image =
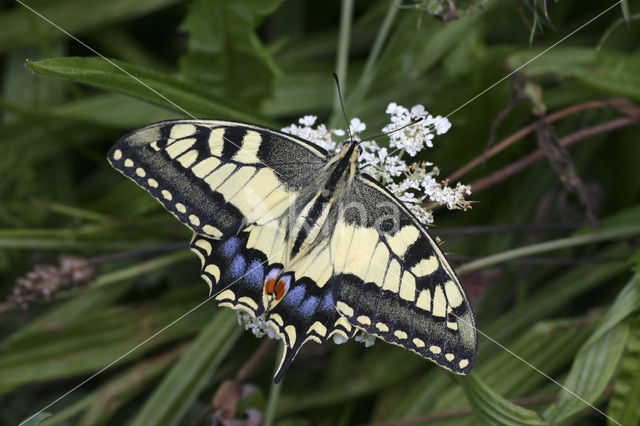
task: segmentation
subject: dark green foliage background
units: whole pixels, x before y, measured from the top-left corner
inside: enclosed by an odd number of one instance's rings
[[[28,5],[114,62],[109,63],[17,3],[4,2],[0,14],[1,93],[0,170],[0,293],[6,299],[16,281],[37,263],[54,263],[59,255],[90,257],[189,240],[188,232],[145,193],[108,166],[105,151],[125,132],[158,120],[188,116],[235,119],[282,127],[309,113],[343,128],[340,112],[334,108],[333,72],[340,52],[347,55],[347,76],[343,78],[347,113],[366,121],[370,134],[377,133],[388,117],[384,113],[387,103],[424,104],[432,114],[446,115],[613,4],[594,1],[531,2],[537,14],[520,1],[458,1],[460,18],[444,24],[415,8],[398,8],[390,1],[355,1],[351,35],[339,27],[341,2],[262,0],[221,1],[131,0],[30,0]],[[470,377],[455,377],[407,351],[380,343],[365,351],[361,344],[311,346],[301,353],[279,388],[270,384],[276,353],[272,350],[249,379],[258,389],[247,406],[256,406],[270,421],[283,425],[341,425],[409,419],[437,424],[615,424],[506,351],[506,347],[623,425],[636,425],[640,417],[640,280],[637,276],[640,215],[640,131],[636,124],[583,140],[570,149],[575,168],[584,181],[603,228],[584,228],[584,207],[563,189],[561,179],[545,160],[470,197],[477,202],[470,212],[437,212],[433,234],[448,227],[543,223],[574,225],[579,231],[514,232],[442,237],[469,290],[479,290],[483,271],[500,272],[474,304],[480,329],[504,348],[481,335],[479,361]],[[0,424],[18,424],[143,341],[143,345],[52,406],[43,424],[194,424],[222,381],[236,375],[262,342],[241,331],[233,313],[207,303],[147,340],[206,298],[206,287],[198,275],[198,260],[185,250],[102,263],[95,282],[24,311],[4,304],[0,312]],[[617,95],[640,104],[640,34],[637,5],[624,1],[520,72],[542,88],[542,100],[548,113],[584,102]],[[454,127],[419,159],[437,163],[444,177],[484,152],[493,119],[513,99],[512,79],[508,79],[449,117]],[[465,184],[488,175],[538,148],[531,134],[461,178]],[[608,107],[585,110],[552,124],[560,137],[624,116]],[[497,141],[536,120],[529,102],[520,102],[497,129]],[[523,20],[542,22],[546,2],[552,27],[533,35]],[[518,260],[520,247],[544,263]],[[601,51],[595,49],[604,33],[611,31]],[[370,52],[380,36],[379,55]],[[483,263],[462,263],[479,258]]]

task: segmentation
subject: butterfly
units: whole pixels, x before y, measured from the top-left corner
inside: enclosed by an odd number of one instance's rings
[[[181,222],[194,232],[190,248],[201,260],[201,275],[218,305],[233,308],[283,339],[284,349],[274,380],[278,383],[305,342],[344,341],[363,331],[382,340],[408,349],[457,374],[467,374],[473,367],[477,352],[477,332],[473,310],[456,275],[442,252],[423,226],[398,199],[377,181],[362,171],[357,163],[362,149],[353,139],[336,156],[304,139],[257,125],[231,121],[178,119],[156,123],[131,132],[118,141],[108,153],[108,160],[117,169],[147,191]]]

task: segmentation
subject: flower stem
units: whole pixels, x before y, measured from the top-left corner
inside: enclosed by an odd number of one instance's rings
[[[347,98],[345,108],[352,114],[356,111],[358,106],[365,95],[375,75],[375,70],[384,43],[387,39],[393,23],[401,4],[401,0],[391,0],[383,22],[377,34],[361,75],[358,82]],[[341,116],[335,110],[329,122],[331,128],[336,128],[337,123]]]
[[[276,384],[272,382],[270,390],[264,417],[263,424],[265,426],[272,426],[276,413],[282,387],[282,381],[285,379],[282,379],[280,383]],[[274,371],[276,371],[278,367],[284,352],[284,341],[283,344],[279,346],[278,354],[276,357],[276,362]]]
[[[631,237],[640,234],[640,226],[626,228],[602,231],[544,242],[506,251],[479,259],[462,265],[456,269],[457,273],[461,274],[485,268],[510,260],[542,253],[549,251],[589,244],[605,241]]]
[[[348,61],[350,46],[351,27],[353,11],[353,0],[342,0],[341,14],[337,53],[336,73],[341,84],[343,92],[346,87]],[[337,90],[334,97],[333,110],[333,115],[341,114],[339,96]]]

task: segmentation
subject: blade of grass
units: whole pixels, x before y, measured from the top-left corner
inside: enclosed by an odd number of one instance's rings
[[[353,0],[341,0],[341,7],[340,23],[337,52],[336,73],[341,84],[343,92],[345,92],[347,87],[347,68],[350,49],[351,25],[353,14]],[[337,90],[334,95],[333,110],[333,114],[335,115],[341,112],[341,105]]]
[[[184,313],[186,307],[195,306],[201,298],[190,289],[175,291],[144,305],[128,306],[119,306],[84,315],[59,329],[51,329],[30,333],[15,341],[3,346],[0,352],[0,392],[5,393],[20,386],[86,374],[97,370],[112,362],[161,329]],[[201,328],[202,324],[211,318],[211,310],[201,309],[192,313],[129,354],[120,364],[140,357],[153,348],[192,334]]]
[[[263,421],[263,426],[270,426],[273,424],[276,414],[281,392],[283,387],[284,378],[278,384],[271,382],[269,395]],[[276,357],[276,363],[274,369],[274,375],[279,365],[280,361],[283,355],[284,350],[282,345],[278,345],[278,353]]]
[[[488,386],[476,373],[472,372],[462,380],[465,393],[473,409],[473,413],[476,419],[482,424],[501,425],[509,426],[514,425],[533,425],[537,426],[550,424],[545,421],[534,411],[519,406],[507,400]]]
[[[609,402],[608,411],[609,415],[623,425],[634,425],[640,423],[640,317],[633,319],[630,323],[630,334],[627,343],[626,349],[620,364],[620,368],[614,383],[614,392]],[[614,424],[610,420],[609,425]]]
[[[199,334],[176,364],[166,376],[140,410],[131,424],[135,426],[146,425],[174,425],[180,422],[183,415],[193,402],[221,362],[229,353],[235,342],[241,333],[241,329],[238,325],[235,311],[224,309],[217,312],[215,316]]]
[[[604,390],[614,373],[624,349],[629,333],[629,326],[625,323],[620,323],[609,331],[595,343],[584,345],[575,358],[572,368],[568,376],[564,381],[563,385],[589,403],[594,404]],[[544,414],[552,423],[556,424],[568,419],[575,414],[588,408],[585,403],[569,392],[563,390],[557,402],[547,409]]]
[[[345,108],[353,114],[357,111],[357,106],[360,104],[371,84],[375,75],[375,71],[383,46],[389,35],[392,25],[399,10],[402,0],[390,0],[385,18],[377,34],[358,82],[347,98]],[[341,111],[334,111],[329,122],[331,128],[336,128],[342,116]]]
[[[90,58],[69,57],[45,59],[38,61],[27,61],[27,67],[34,72],[45,76],[60,78],[91,85],[107,90],[124,94],[175,110],[181,114],[199,117],[217,117],[266,124],[265,120],[247,113],[231,108],[225,100],[219,98],[206,87],[195,83],[185,81],[173,76],[115,60],[106,60],[102,58]]]
[[[640,234],[640,227],[636,226],[621,229],[598,231],[576,236],[549,241],[542,243],[534,244],[516,249],[506,251],[467,263],[457,268],[457,272],[460,274],[489,267],[505,261],[538,254],[550,251],[607,241],[632,237]]]

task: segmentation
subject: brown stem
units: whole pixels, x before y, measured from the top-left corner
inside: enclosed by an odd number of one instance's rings
[[[264,357],[268,354],[272,347],[275,342],[272,338],[266,338],[259,347],[254,353],[251,357],[242,367],[238,373],[236,377],[237,380],[242,382],[246,381],[257,367]]]
[[[544,158],[542,150],[538,150],[493,173],[470,184],[474,194],[479,192],[497,183],[502,181]],[[583,129],[568,135],[560,140],[561,146],[568,146],[577,142],[593,136],[638,123],[638,119],[630,117],[626,117],[617,119],[598,125]]]
[[[469,171],[505,149],[512,144],[530,133],[536,129],[542,120],[539,119],[512,134],[482,154],[466,164],[448,177],[449,182],[454,182]],[[546,117],[546,122],[551,123],[572,114],[585,110],[599,108],[610,105],[614,102],[615,98],[598,101],[591,101],[571,106],[551,114]]]

